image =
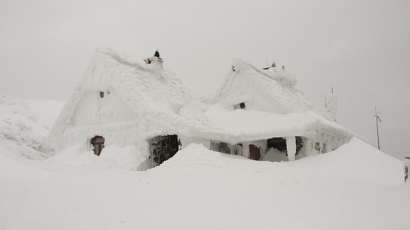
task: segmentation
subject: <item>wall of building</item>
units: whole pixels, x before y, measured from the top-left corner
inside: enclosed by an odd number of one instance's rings
[[[77,143],[83,143],[90,151],[92,147],[90,141],[93,137],[97,136],[101,136],[105,138],[105,146],[114,145],[120,146],[138,143],[136,142],[141,139],[138,135],[138,130],[139,131],[137,123],[134,121],[132,122],[122,122],[103,124],[96,126],[91,125],[91,126],[86,125],[78,126],[70,126],[66,127],[63,134],[59,137],[58,142],[59,142],[56,147],[56,151],[60,151],[60,150]]]
[[[246,109],[254,109],[267,112],[280,113],[281,109],[274,104],[273,102],[268,100],[269,96],[263,95],[259,89],[255,89],[251,84],[247,83],[247,77],[244,77],[239,74],[233,79],[229,88],[224,89],[225,91],[221,93],[221,102],[226,105],[234,107],[240,103],[245,103]]]
[[[202,138],[195,137],[191,137],[180,135],[179,134],[179,139],[180,139],[182,146],[180,147],[184,148],[190,144],[193,143],[200,144],[207,148],[207,149],[211,149],[211,140],[206,139]]]
[[[318,131],[318,133],[315,138],[309,139],[307,140],[307,144],[305,147],[304,151],[306,156],[312,156],[325,153],[330,152],[349,142],[351,140],[344,137],[338,136],[322,131]]]
[[[74,126],[83,125],[94,125],[101,124],[109,122],[117,122],[130,121],[136,118],[131,110],[128,106],[113,87],[108,88],[100,91],[85,91],[76,107],[72,116],[70,125]],[[103,97],[100,96],[100,92],[104,93]]]

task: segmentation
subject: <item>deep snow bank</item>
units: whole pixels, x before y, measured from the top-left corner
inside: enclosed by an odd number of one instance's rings
[[[145,168],[138,168],[146,159],[140,154],[138,154],[138,150],[135,145],[131,146],[130,145],[124,146],[109,146],[104,148],[100,156],[96,156],[93,151],[89,151],[82,146],[81,144],[77,144],[68,148],[56,155],[45,160],[44,162],[48,164],[60,165],[64,165],[92,169],[105,169],[128,170],[134,171],[135,170],[145,170]]]
[[[195,144],[191,144],[179,152],[173,157],[159,166],[149,171],[157,171],[161,173],[166,173],[170,171],[177,171],[188,172],[192,170],[222,170],[270,173],[285,172],[302,176],[349,180],[389,186],[398,186],[403,184],[403,163],[400,161],[383,153],[364,142],[356,138],[347,144],[332,152],[311,157],[304,158],[291,162],[277,162],[255,161],[239,156],[220,153],[209,150],[201,145]],[[145,160],[137,154],[135,146],[118,147],[112,146],[105,148],[100,156],[95,156],[92,151],[88,151],[78,146],[73,146],[58,154],[46,160],[45,163],[49,164],[73,166],[82,168],[128,170],[137,170],[136,166],[140,165]]]
[[[210,169],[214,170],[223,169],[254,171],[259,171],[268,173],[278,171],[286,172],[315,177],[333,178],[359,181],[381,185],[396,186],[403,184],[403,162],[387,155],[358,139],[355,138],[347,144],[332,152],[311,157],[303,158],[299,160],[291,162],[268,162],[254,161],[238,156],[234,156],[208,150],[202,145],[192,144],[180,151],[172,158],[165,162],[154,170],[165,170]]]
[[[47,136],[54,121],[63,105],[62,102],[38,100],[28,100],[20,99],[10,95],[0,93],[0,145],[11,152],[29,159],[41,160],[47,157],[47,154],[37,151],[37,149],[42,141],[44,141]]]
[[[297,172],[313,174],[325,177],[338,178],[352,180],[364,181],[378,184],[396,186],[403,184],[403,162],[384,153],[357,138],[353,138],[349,143],[342,146],[334,151],[324,154],[311,157],[303,158],[297,161],[291,162],[288,165]]]
[[[31,161],[16,155],[8,150],[0,146],[0,180],[30,180],[36,178],[45,178],[50,177],[53,175],[46,171],[39,168],[39,162]]]
[[[91,152],[84,152],[77,154],[75,150],[44,161],[31,161],[15,155],[0,147],[0,229],[212,229],[341,229],[409,229],[408,215],[410,211],[410,183],[399,187],[381,186],[370,181],[355,181],[342,179],[348,175],[362,173],[364,167],[347,167],[326,176],[327,170],[320,168],[321,164],[328,164],[333,167],[346,158],[349,152],[358,155],[351,161],[357,161],[358,166],[381,161],[379,167],[393,167],[394,163],[384,165],[387,159],[359,141],[347,144],[348,147],[335,152],[317,156],[294,162],[261,162],[211,151],[200,145],[190,145],[160,166],[145,172],[119,171],[103,168],[117,164],[109,160],[105,162]],[[395,181],[394,173],[387,173],[387,177]],[[367,159],[367,155],[362,153],[363,149],[374,157]],[[112,149],[113,158],[117,150]],[[95,166],[105,166],[101,168],[89,168]],[[371,170],[376,171],[376,167],[371,166]],[[79,167],[66,167],[75,164]]]

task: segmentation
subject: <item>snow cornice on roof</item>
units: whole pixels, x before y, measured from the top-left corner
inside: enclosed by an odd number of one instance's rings
[[[232,65],[235,70],[235,71],[240,72],[249,69],[251,69],[255,71],[264,76],[274,80],[284,85],[291,87],[296,85],[297,81],[296,77],[295,77],[283,69],[278,67],[271,67],[267,70],[262,69],[256,66],[240,57],[237,57],[233,59],[233,63]]]
[[[144,71],[154,72],[155,71],[161,70],[163,69],[162,65],[162,61],[158,62],[154,62],[150,64],[145,63],[143,60],[127,55],[110,48],[97,48],[95,51],[95,55],[99,55],[101,54],[110,56],[113,60],[119,64],[124,65],[138,69]]]

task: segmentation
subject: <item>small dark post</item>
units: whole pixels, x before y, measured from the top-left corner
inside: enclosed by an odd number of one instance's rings
[[[382,122],[380,118],[377,114],[377,109],[375,105],[375,114],[374,116],[376,120],[376,124],[377,136],[378,148],[380,151],[380,145],[379,136],[378,123],[381,122]]]
[[[410,157],[405,157],[404,160],[404,182],[406,182],[408,178],[409,174],[410,162]]]

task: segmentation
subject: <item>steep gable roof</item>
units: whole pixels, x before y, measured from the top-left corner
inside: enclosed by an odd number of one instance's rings
[[[240,83],[247,86],[251,86],[259,92],[266,98],[268,99],[272,107],[279,109],[278,113],[287,114],[285,113],[303,112],[312,111],[327,119],[329,118],[313,105],[305,96],[301,90],[296,87],[296,78],[281,68],[275,67],[269,68],[269,70],[264,70],[255,66],[252,64],[240,58],[235,58],[232,65],[232,71],[229,73],[216,95],[215,101],[219,101],[223,100],[233,81],[240,81]]]
[[[139,59],[123,54],[111,49],[97,49],[89,67],[77,85],[74,91],[66,103],[55,123],[53,128],[50,133],[50,137],[61,134],[66,126],[70,124],[71,118],[76,107],[84,92],[89,91],[98,91],[106,89],[111,86],[115,88],[119,94],[136,116],[141,116],[145,113],[151,113],[159,115],[164,112],[174,114],[184,105],[188,103],[195,98],[192,93],[188,90],[174,74],[162,68],[162,62],[155,60],[150,64],[146,64],[143,60]]]
[[[228,97],[234,82],[242,84],[244,88],[251,86],[256,91],[269,101],[271,109],[270,111],[275,111],[276,114],[290,114],[289,119],[299,117],[295,121],[300,120],[301,116],[305,116],[305,121],[299,124],[304,127],[299,127],[298,134],[304,129],[315,127],[319,128],[329,133],[339,136],[344,136],[348,138],[354,136],[354,133],[331,121],[327,115],[321,111],[308,100],[304,94],[296,85],[296,78],[281,68],[273,67],[268,70],[263,70],[240,58],[235,58],[232,65],[232,71],[228,74],[217,93],[214,99],[215,102],[222,102]],[[272,117],[272,121],[279,120],[286,121],[278,116],[276,118]],[[298,114],[296,116],[292,114]]]

